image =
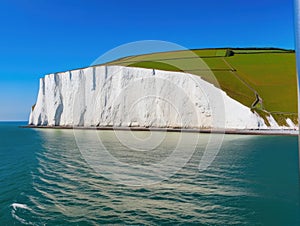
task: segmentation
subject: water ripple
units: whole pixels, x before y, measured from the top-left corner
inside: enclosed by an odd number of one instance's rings
[[[67,224],[86,225],[111,224],[143,224],[147,225],[160,224],[183,224],[190,223],[206,225],[254,225],[258,214],[248,206],[260,197],[255,189],[248,188],[256,179],[244,175],[251,174],[245,165],[247,157],[236,155],[239,150],[230,150],[230,144],[235,139],[230,136],[222,151],[208,170],[202,172],[198,172],[198,164],[203,153],[203,144],[199,145],[194,156],[186,166],[169,179],[156,184],[147,186],[133,187],[117,184],[98,174],[87,164],[76,146],[72,133],[62,131],[58,133],[48,131],[43,134],[44,140],[42,149],[36,153],[37,167],[32,170],[32,190],[26,196],[27,204],[14,204],[12,216],[22,223],[37,225],[63,225]],[[130,150],[113,142],[108,144],[110,148],[116,146],[116,150],[111,150],[114,155],[123,158],[128,157],[127,162],[136,162],[140,157],[141,153],[137,153],[138,157]],[[244,144],[249,140],[238,137],[236,144],[240,142]],[[124,171],[129,174],[134,175],[140,173],[133,171]],[[168,153],[169,148],[166,141],[164,147]],[[159,160],[166,153],[162,153],[156,157]],[[142,160],[147,162],[147,158],[143,156]],[[151,156],[151,162],[156,158]]]

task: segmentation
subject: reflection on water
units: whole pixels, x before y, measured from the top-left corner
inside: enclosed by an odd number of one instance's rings
[[[37,167],[32,170],[33,183],[32,188],[25,194],[24,203],[12,207],[15,220],[37,225],[55,225],[71,223],[91,225],[109,223],[145,224],[166,223],[198,223],[210,225],[221,225],[234,224],[243,225],[266,224],[281,224],[295,225],[300,222],[298,218],[299,206],[299,187],[296,173],[297,165],[292,162],[297,146],[297,140],[293,137],[274,137],[226,135],[222,148],[213,163],[207,170],[199,172],[198,166],[206,146],[209,135],[201,134],[197,139],[197,145],[190,159],[183,168],[176,169],[176,173],[169,178],[150,185],[128,186],[109,179],[115,173],[120,173],[123,168],[123,175],[140,175],[132,165],[136,165],[144,167],[162,162],[170,156],[177,145],[180,134],[176,133],[161,134],[165,138],[154,149],[145,147],[144,150],[133,150],[127,147],[134,144],[129,142],[125,145],[110,131],[76,131],[76,139],[72,130],[38,130],[42,138],[42,148],[35,154],[38,161]],[[85,145],[90,154],[99,151],[99,138],[114,159],[130,167],[124,167],[114,171],[115,165],[108,164],[104,169],[111,173],[102,174],[89,165],[81,152]],[[183,151],[196,139],[192,133],[184,140],[177,157],[187,158]],[[137,137],[144,139],[148,137],[147,132],[134,132]],[[101,165],[100,158],[94,153],[97,164]],[[160,139],[159,132],[156,132],[156,139]],[[174,163],[169,165],[174,168]],[[80,139],[79,149],[77,145]],[[98,138],[94,139],[95,133]]]
[[[169,178],[186,165],[197,149],[199,154],[203,153],[208,141],[209,135],[204,136],[200,136],[196,133],[178,133],[156,132],[145,132],[141,131],[137,132],[119,131],[90,131],[74,130],[77,145],[87,163],[99,174],[115,182],[128,185],[135,186],[147,185],[160,182]]]

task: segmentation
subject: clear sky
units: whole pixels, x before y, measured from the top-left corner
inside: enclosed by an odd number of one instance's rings
[[[31,106],[35,103],[38,89],[38,79],[47,73],[81,67],[90,65],[96,58],[111,49],[125,43],[142,40],[160,40],[173,42],[188,48],[223,47],[277,47],[294,49],[293,0],[167,0],[118,0],[69,0],[1,0],[0,5],[0,120],[27,120],[29,115]]]

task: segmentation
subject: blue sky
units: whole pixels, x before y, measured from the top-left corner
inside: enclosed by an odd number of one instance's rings
[[[38,88],[38,79],[47,73],[81,67],[89,65],[99,56],[113,48],[129,42],[144,40],[160,40],[177,43],[187,48],[226,47],[277,47],[294,49],[293,0],[173,0],[130,1],[104,0],[78,1],[54,0],[50,1],[42,0],[5,0],[0,2],[0,120],[28,120],[31,105],[35,104]]]

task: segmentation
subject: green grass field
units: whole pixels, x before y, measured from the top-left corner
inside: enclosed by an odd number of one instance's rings
[[[226,92],[229,96],[252,109],[265,118],[270,113],[281,125],[285,125],[285,118],[290,117],[296,124],[297,120],[297,91],[296,70],[295,53],[291,50],[275,49],[256,49],[203,49],[187,51],[180,51],[157,53],[134,56],[123,58],[106,64],[109,65],[119,65],[158,69],[172,71],[183,71],[200,76],[205,80],[214,84]]]

